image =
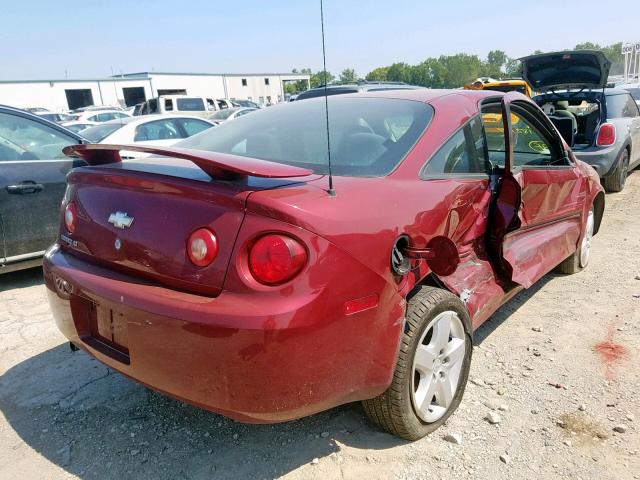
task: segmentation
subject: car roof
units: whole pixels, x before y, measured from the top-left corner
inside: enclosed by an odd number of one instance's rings
[[[39,118],[35,113],[19,108],[7,105],[0,104],[0,109],[5,109],[11,111],[15,113],[25,114],[30,116],[34,116]],[[41,112],[44,113],[54,113],[52,112]]]
[[[502,79],[504,80],[499,80],[488,82],[483,83],[484,86],[505,85],[528,85],[528,84],[525,80],[521,79]]]
[[[159,114],[155,115],[144,115],[140,116],[126,117],[118,119],[115,119],[105,122],[100,123],[103,125],[116,124],[120,125],[137,124],[147,123],[148,122],[161,119],[172,119],[185,118],[190,119],[201,120],[209,123],[207,119],[200,117],[192,115],[173,115],[175,114],[168,115]]]
[[[76,112],[75,115],[96,115],[106,113],[127,113],[122,110],[110,109],[105,109],[103,110],[88,110],[80,112]]]
[[[45,124],[50,127],[58,130],[68,135],[76,138],[76,140],[80,141],[84,140],[82,136],[65,128],[54,122],[52,122],[40,116],[22,109],[5,105],[0,104],[0,112],[8,113],[13,114],[24,117],[30,119],[39,123]]]
[[[100,125],[100,123],[90,121],[86,120],[82,120],[78,121],[79,120],[75,120],[71,121],[65,121],[60,123],[60,125],[64,126],[64,127],[76,125],[88,125],[93,126]]]
[[[203,96],[196,95],[178,94],[171,94],[167,95],[160,95],[154,98],[206,98]]]
[[[372,92],[362,92],[345,94],[339,96],[345,97],[380,98],[400,99],[417,101],[426,103],[430,103],[440,98],[451,95],[459,95],[472,100],[478,101],[484,98],[490,97],[503,96],[503,92],[488,90],[474,90],[452,89],[435,89],[421,88],[419,89],[383,90]]]
[[[629,93],[624,87],[620,86],[617,86],[613,88],[606,88],[605,91],[605,95],[608,96],[624,94],[628,94]],[[629,88],[633,88],[633,86],[629,86]]]

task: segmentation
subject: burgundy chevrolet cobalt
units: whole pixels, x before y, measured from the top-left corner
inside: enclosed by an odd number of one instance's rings
[[[264,109],[202,133],[173,148],[108,145],[77,145],[65,151],[88,162],[69,173],[58,242],[45,253],[44,269],[51,307],[59,329],[78,347],[114,369],[165,394],[242,421],[268,423],[294,419],[359,399],[370,417],[385,430],[408,439],[418,439],[439,427],[460,404],[469,372],[473,332],[520,289],[527,288],[552,269],[574,274],[588,265],[592,236],[598,231],[604,208],[604,196],[596,171],[576,159],[551,122],[533,102],[521,94],[484,91],[441,91],[422,89],[328,97],[328,123],[324,97]],[[121,161],[120,150],[147,152],[155,156]]]

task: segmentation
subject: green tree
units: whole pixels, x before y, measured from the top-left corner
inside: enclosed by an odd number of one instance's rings
[[[596,44],[589,42],[583,42],[585,43],[577,44],[574,49],[575,50],[602,50],[602,48],[597,44]]]
[[[286,82],[284,85],[284,89],[285,93],[292,94],[296,94],[303,91],[307,90],[308,84],[306,80],[300,80],[293,82]],[[312,72],[310,68],[303,68],[299,70],[295,68],[291,70],[293,74],[304,74],[312,76]]]
[[[400,62],[387,66],[378,67],[367,74],[366,79],[372,81],[399,81],[432,88],[458,88],[480,77],[487,76],[498,78],[516,77],[520,75],[520,61],[510,57],[502,50],[493,50],[488,53],[486,60],[481,59],[476,55],[461,53],[454,55],[444,55],[437,58],[428,58],[415,66]],[[575,49],[601,50],[612,63],[611,73],[615,74],[623,72],[624,59],[621,53],[621,42],[604,47],[590,42],[586,42],[576,45]],[[545,53],[540,50],[535,50],[534,54]]]
[[[521,75],[521,62],[517,59],[512,58],[508,57],[504,67],[505,77],[517,77]]]
[[[387,81],[404,82],[409,83],[411,80],[411,68],[408,64],[404,63],[395,63],[388,67],[387,74]]]
[[[305,74],[310,76],[310,87],[315,88],[325,84],[324,71],[321,70],[313,74],[311,68],[302,68],[301,70],[293,69],[291,73],[298,74]],[[307,90],[307,80],[301,80],[290,85],[296,86],[294,87],[285,86],[285,92],[290,93],[298,93]],[[329,83],[333,82],[335,78],[328,70],[326,73],[326,82]]]
[[[344,83],[355,82],[359,79],[358,78],[354,69],[346,69],[344,70],[343,70],[339,77],[339,81]]]
[[[498,78],[502,76],[505,66],[509,60],[505,52],[500,50],[493,50],[488,53],[487,59],[486,70],[486,76],[498,77]]]
[[[322,85],[331,83],[335,80],[335,76],[328,71],[326,73],[326,78],[325,76],[325,72],[322,70],[310,75],[310,80],[311,88],[315,88]]]
[[[387,81],[389,67],[378,67],[372,71],[367,74],[365,78],[368,81]]]
[[[462,86],[466,83],[470,82],[482,75],[485,71],[485,66],[479,56],[464,54],[463,53],[450,56],[442,56],[437,60],[444,66],[444,73],[442,83],[442,88],[454,88]]]

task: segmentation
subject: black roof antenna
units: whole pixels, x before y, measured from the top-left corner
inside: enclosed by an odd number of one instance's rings
[[[323,68],[323,79],[324,87],[325,109],[326,118],[327,140],[327,144],[329,180],[329,185],[328,194],[335,197],[336,193],[333,187],[333,182],[331,164],[330,136],[329,129],[328,97],[327,88],[326,52],[325,47],[324,21],[323,6],[323,0],[320,0],[321,25],[322,31]]]

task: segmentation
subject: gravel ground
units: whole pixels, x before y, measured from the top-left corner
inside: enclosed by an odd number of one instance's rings
[[[476,334],[471,379],[461,407],[439,431],[421,441],[408,443],[381,432],[369,424],[357,403],[287,424],[264,426],[243,425],[164,397],[118,375],[81,352],[72,354],[50,316],[39,269],[0,276],[0,478],[131,478],[178,479],[182,478],[391,479],[456,479],[460,478],[505,479],[640,479],[640,367],[638,361],[640,309],[640,173],[635,172],[623,193],[608,196],[605,218],[599,235],[594,238],[592,262],[586,271],[573,276],[550,275],[503,307]]]

